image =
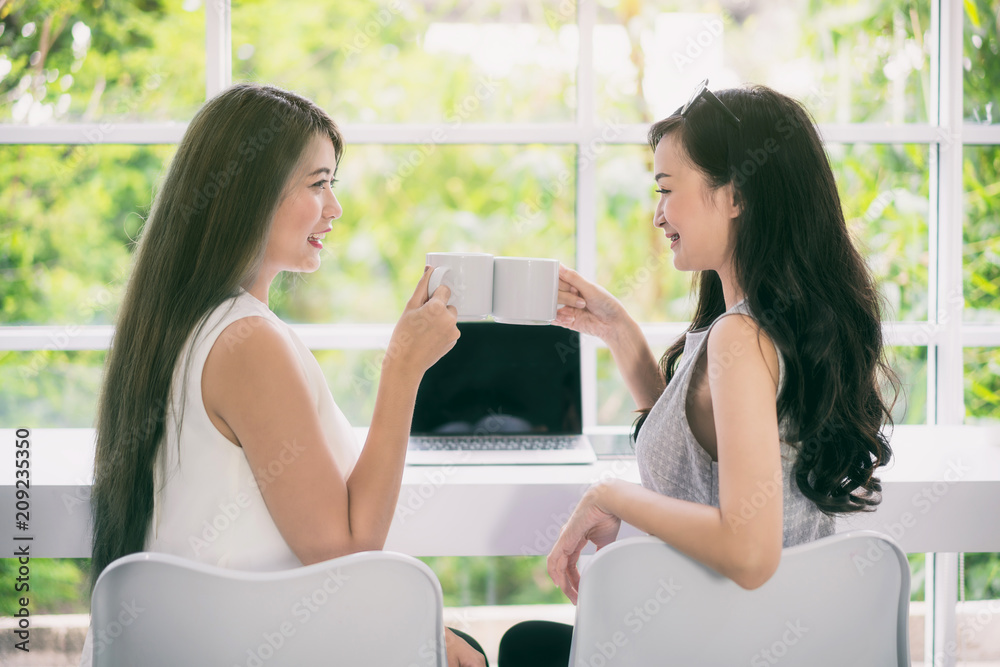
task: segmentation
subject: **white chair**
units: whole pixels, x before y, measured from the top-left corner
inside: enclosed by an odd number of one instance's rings
[[[439,581],[427,566],[412,557],[388,552],[362,552],[291,570],[264,573],[237,571],[201,564],[170,555],[144,552],[126,556],[110,564],[98,578],[92,598],[92,629],[94,633],[94,666],[176,667],[183,665],[258,667],[325,665],[348,665],[445,667],[447,663],[444,641],[443,602]]]
[[[640,666],[655,665],[769,667],[773,665],[820,667],[909,667],[908,631],[909,565],[904,553],[889,537],[873,531],[860,531],[832,536],[784,550],[779,568],[766,584],[750,592],[652,537],[627,538],[598,551],[582,574],[570,661],[572,667]]]

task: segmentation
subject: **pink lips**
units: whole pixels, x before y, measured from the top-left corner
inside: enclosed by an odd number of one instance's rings
[[[315,247],[319,249],[323,248],[322,240],[317,238],[322,234],[332,231],[332,227],[331,227],[309,236],[311,237],[313,236],[318,237],[314,240],[311,238],[307,238],[307,242]]]

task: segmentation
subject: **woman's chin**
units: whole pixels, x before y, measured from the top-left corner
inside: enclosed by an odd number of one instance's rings
[[[321,268],[321,261],[318,255],[314,258],[309,258],[300,263],[299,265],[294,268],[289,269],[290,271],[298,273],[312,273]]]

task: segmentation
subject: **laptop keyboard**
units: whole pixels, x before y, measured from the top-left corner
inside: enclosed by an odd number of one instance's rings
[[[478,436],[474,437],[452,436],[411,436],[409,446],[409,450],[424,451],[520,451],[568,450],[578,447],[579,436]]]

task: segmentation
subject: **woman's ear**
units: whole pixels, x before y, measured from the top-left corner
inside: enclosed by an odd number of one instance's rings
[[[722,203],[724,207],[723,211],[729,219],[736,219],[742,212],[742,207],[740,203],[740,199],[735,188],[734,184],[730,182],[722,188],[721,197]]]

